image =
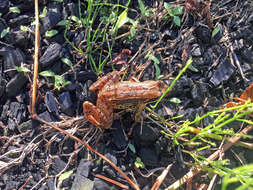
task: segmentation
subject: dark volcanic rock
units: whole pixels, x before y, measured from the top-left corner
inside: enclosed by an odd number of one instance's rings
[[[97,77],[95,73],[86,71],[81,71],[77,73],[77,80],[80,82],[86,82],[88,80],[96,81]]]
[[[18,102],[11,102],[7,101],[5,105],[3,106],[3,110],[0,119],[1,121],[6,122],[8,123],[8,127],[10,130],[14,130],[17,126],[19,124],[26,119],[27,115],[27,112],[26,105],[22,104]]]
[[[121,126],[119,121],[117,120],[118,121],[114,121],[111,128],[113,129],[113,138],[112,142],[116,145],[119,150],[123,150],[128,144],[127,141],[128,139],[122,127]]]
[[[50,3],[47,10],[47,15],[44,17],[40,19],[41,23],[42,34],[43,33],[47,31],[50,30],[54,27],[55,27],[58,22],[62,20],[61,5],[57,3]]]
[[[40,118],[48,122],[54,122],[58,120],[51,114],[47,111],[44,112],[38,115]]]
[[[203,102],[206,96],[206,95],[209,91],[208,92],[209,85],[207,83],[203,83],[199,82],[195,84],[192,90],[191,94],[193,99],[194,105],[199,106],[203,105]]]
[[[71,3],[73,2],[66,4],[63,8],[63,19],[68,19],[68,16],[73,15],[78,17],[79,13],[78,15],[78,4],[76,3]]]
[[[251,50],[247,48],[243,48],[242,52],[241,50],[241,55],[243,59],[244,59],[248,62],[251,63],[253,63],[253,54],[252,50]]]
[[[21,123],[22,119],[23,121],[26,116],[26,105],[22,104],[18,102],[11,102],[10,104],[8,116],[10,117],[8,118],[15,118],[15,119],[18,124]]]
[[[75,33],[74,40],[73,41],[75,46],[78,47],[81,42],[82,40],[83,42],[83,40],[85,36],[85,35],[84,31],[79,32],[81,33]]]
[[[115,188],[113,188],[111,184],[107,182],[106,182],[103,180],[98,178],[94,178],[94,189],[101,190],[111,190],[111,189],[115,190]]]
[[[54,96],[52,92],[47,92],[45,96],[45,104],[47,108],[50,113],[55,113],[53,114],[59,115],[58,105],[57,104]]]
[[[0,35],[1,33],[6,27],[3,21],[1,19],[0,22]],[[1,12],[1,11],[0,10],[0,12]]]
[[[29,120],[27,121],[26,121],[22,123],[18,126],[18,129],[22,132],[26,132],[28,130],[34,130],[35,128],[35,127],[39,126],[39,125],[38,121],[34,120]]]
[[[1,0],[0,3],[0,13],[4,14],[8,12],[9,8],[8,8],[10,3],[9,0]]]
[[[20,31],[9,32],[4,38],[7,43],[18,46],[21,49],[25,49],[31,44],[32,38],[31,40],[31,35],[26,32],[19,30]]]
[[[1,121],[6,123],[8,119],[8,112],[10,104],[10,100],[6,100],[8,101],[3,105],[1,114],[0,118],[0,122]]]
[[[193,85],[193,81],[191,79],[184,76],[180,77],[182,78],[179,78],[173,87],[171,92],[169,93],[169,97],[179,97],[185,94],[191,93],[190,92]],[[173,81],[169,81],[168,84],[169,84]]]
[[[93,164],[90,162],[86,160],[82,159],[79,164],[75,177],[71,190],[82,190],[85,186],[85,189],[93,189],[94,183],[94,182],[89,179],[88,178],[89,174],[90,176],[90,171]]]
[[[140,141],[138,142],[144,145],[151,144],[152,144],[157,140],[160,134],[159,130],[156,129],[158,128],[155,128],[147,124],[144,124],[142,127],[138,126],[137,125],[134,129],[134,134],[137,141]]]
[[[9,20],[9,24],[11,27],[15,27],[23,25],[29,25],[33,20],[33,16],[29,15],[19,15],[19,16]]]
[[[26,83],[28,80],[26,76],[25,76],[23,72],[19,72],[18,74],[13,77],[15,78],[13,78],[7,83],[6,88],[6,93],[8,97],[13,97],[20,93],[22,88],[23,88]]]
[[[178,115],[184,115],[183,118],[180,119],[186,120],[189,119],[187,120],[192,121],[196,118],[197,115],[202,115],[203,109],[204,108],[200,107],[198,108],[188,108],[184,110],[179,110],[177,114]]]
[[[3,56],[4,62],[4,70],[15,70],[16,65],[17,66],[18,66],[22,65],[20,64],[25,62],[25,57],[23,53],[20,49],[16,48],[17,49],[10,47],[4,47],[0,49],[0,56]],[[6,73],[10,76],[8,77],[13,77],[16,73],[18,71],[9,71]]]
[[[73,103],[71,99],[70,94],[69,92],[64,92],[60,94],[59,97],[59,102],[61,110],[61,111],[70,116],[73,116],[74,112],[74,110]]]
[[[194,31],[195,36],[205,44],[210,44],[211,42],[211,31],[208,27],[200,26]]]
[[[145,166],[157,166],[158,164],[158,156],[152,147],[146,148],[147,147],[142,147],[138,153],[138,154],[143,162]]]
[[[210,81],[214,86],[218,86],[220,83],[229,79],[236,69],[236,67],[232,65],[230,61],[227,59],[224,60],[224,61],[220,63],[210,80]]]
[[[56,174],[63,170],[65,168],[66,164],[66,162],[64,162],[61,158],[57,157],[56,156],[53,160],[52,165],[51,164],[54,173]]]
[[[62,54],[62,50],[61,52],[62,47],[61,45],[57,43],[53,43],[52,45],[51,43],[39,60],[40,63],[42,67],[46,67],[53,64],[56,61],[61,58]]]
[[[1,99],[1,98],[5,91],[6,82],[1,76],[0,74],[0,101]]]

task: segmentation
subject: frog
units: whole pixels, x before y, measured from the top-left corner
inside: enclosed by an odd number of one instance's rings
[[[89,87],[89,91],[97,92],[97,100],[95,105],[88,101],[83,102],[83,108],[84,116],[88,121],[94,125],[105,129],[109,129],[113,123],[114,115],[114,110],[123,110],[134,113],[134,119],[137,123],[141,121],[141,115],[143,110],[147,104],[152,102],[161,96],[166,91],[168,87],[164,81],[160,80],[150,80],[141,82],[137,80],[120,81],[121,76],[122,72],[115,70],[107,74],[99,79]]]

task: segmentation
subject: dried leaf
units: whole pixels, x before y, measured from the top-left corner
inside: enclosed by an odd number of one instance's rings
[[[240,102],[238,103],[231,101],[227,103],[223,106],[220,107],[222,108],[226,107],[228,108],[238,106],[242,104],[249,99],[250,99],[251,102],[253,102],[253,81],[248,88],[241,94],[240,98],[236,97],[234,97],[234,100],[236,100]]]
[[[200,10],[200,6],[199,3],[195,0],[186,0],[184,5],[187,12],[191,13],[192,12],[198,12]]]
[[[248,88],[241,94],[240,98],[246,101],[249,99],[250,99],[252,103],[253,99],[253,81]]]

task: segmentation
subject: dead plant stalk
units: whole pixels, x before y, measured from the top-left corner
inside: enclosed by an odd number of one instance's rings
[[[36,102],[37,88],[38,68],[39,62],[39,13],[38,0],[35,0],[35,21],[36,25],[35,36],[35,46],[34,63],[34,69],[33,82],[32,95],[32,99],[31,110],[32,118],[36,113],[35,106]]]

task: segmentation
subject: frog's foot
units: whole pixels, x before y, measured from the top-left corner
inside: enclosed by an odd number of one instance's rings
[[[109,118],[98,108],[91,103],[87,101],[86,100],[83,104],[83,110],[85,118],[91,123],[96,126],[105,128],[109,128],[111,126],[113,119],[113,115],[111,119],[109,116]]]

